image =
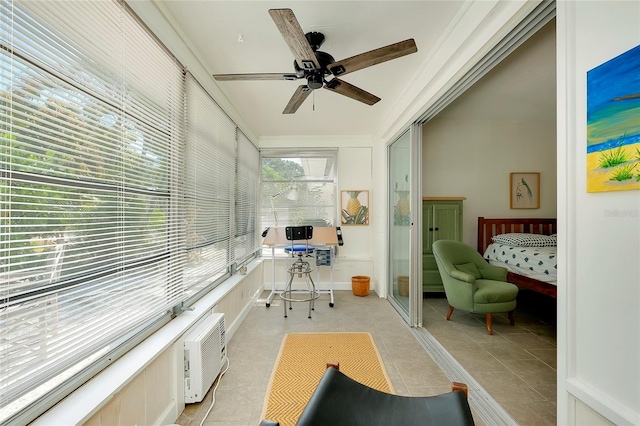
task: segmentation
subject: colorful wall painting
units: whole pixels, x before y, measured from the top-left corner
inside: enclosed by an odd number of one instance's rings
[[[593,192],[632,190],[640,190],[640,45],[587,72],[587,192]]]
[[[341,190],[341,225],[369,225],[369,190]]]

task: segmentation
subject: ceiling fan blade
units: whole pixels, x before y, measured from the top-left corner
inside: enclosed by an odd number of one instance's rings
[[[374,95],[348,83],[344,81],[337,78],[335,78],[328,82],[327,82],[324,88],[364,103],[368,105],[372,105],[376,103],[382,99]]]
[[[330,72],[335,76],[341,76],[351,72],[394,59],[417,52],[417,47],[413,39],[409,39],[404,41],[393,44],[367,52],[345,59],[335,62],[327,66]]]
[[[237,81],[262,80],[295,80],[303,77],[299,77],[295,74],[261,73],[253,73],[251,74],[212,74],[213,78],[218,81]]]
[[[306,99],[312,90],[307,87],[309,86],[304,85],[300,85],[295,92],[287,105],[284,110],[282,114],[294,114],[297,110]]]
[[[291,9],[270,9],[269,12],[274,22],[278,28],[296,60],[300,68],[307,70],[320,69],[320,65],[293,12]]]

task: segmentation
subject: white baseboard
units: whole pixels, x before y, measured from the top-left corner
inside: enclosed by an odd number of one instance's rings
[[[349,283],[333,283],[333,289],[335,291],[352,290],[352,285],[349,281]],[[320,284],[316,283],[316,289],[320,291],[329,291],[332,287],[327,283],[322,283]],[[284,287],[284,283],[277,283],[276,291],[282,291]],[[263,290],[269,291],[271,290],[271,286],[267,285]]]
[[[640,413],[636,412],[618,401],[587,383],[576,378],[571,378],[566,381],[566,388],[568,393],[588,407],[612,423],[618,425],[628,424],[631,425],[636,425],[640,424]]]

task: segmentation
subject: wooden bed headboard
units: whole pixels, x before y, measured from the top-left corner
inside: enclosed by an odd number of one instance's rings
[[[505,218],[501,219],[478,217],[478,244],[477,249],[483,255],[487,246],[492,243],[491,237],[499,234],[510,233],[532,233],[548,235],[557,233],[557,222],[555,218]]]

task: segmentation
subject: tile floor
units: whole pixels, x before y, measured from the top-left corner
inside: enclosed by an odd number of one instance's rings
[[[541,299],[532,294],[523,305],[515,310],[515,326],[510,326],[506,314],[494,314],[493,325],[494,335],[487,335],[484,315],[472,314],[455,310],[450,321],[446,321],[448,306],[445,297],[428,297],[423,299],[423,315],[425,327],[474,378],[513,418],[519,425],[556,425],[556,330],[552,313],[541,313],[534,304],[543,303],[547,312],[556,304],[549,299]]]
[[[228,344],[229,369],[222,377],[215,393],[215,403],[203,424],[207,426],[255,426],[259,424],[270,375],[284,335],[291,332],[366,331],[372,334],[397,394],[414,396],[439,394],[450,390],[450,380],[426,352],[413,333],[389,303],[372,292],[366,297],[356,297],[349,291],[335,291],[335,307],[328,307],[328,296],[324,295],[317,301],[312,320],[308,319],[306,304],[295,304],[287,319],[283,318],[283,307],[277,298],[268,309],[262,300],[255,305]],[[520,425],[555,425],[555,328],[525,313],[516,313],[516,327],[509,326],[506,316],[494,318],[494,336],[487,336],[483,317],[456,311],[450,323],[445,320],[447,308],[446,299],[437,297],[424,298],[424,317],[427,328],[474,377],[510,414]],[[188,404],[176,423],[185,426],[199,426],[210,408],[213,391],[209,392],[201,404]],[[475,411],[474,418],[478,426],[485,424]]]

